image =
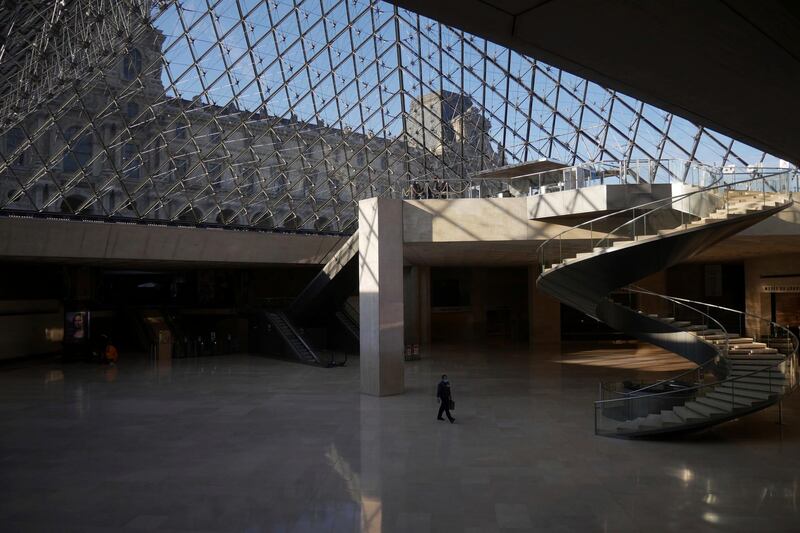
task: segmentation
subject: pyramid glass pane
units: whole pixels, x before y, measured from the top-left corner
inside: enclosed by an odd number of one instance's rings
[[[3,97],[0,101],[0,211],[7,213],[315,232],[351,232],[355,229],[357,200],[375,196],[410,197],[421,185],[451,198],[470,194],[470,178],[485,170],[543,159],[570,165],[596,161],[631,163],[636,160],[681,160],[713,165],[777,164],[776,158],[666,112],[490,42],[383,2],[355,0],[290,1],[282,0],[104,0],[38,0],[3,8],[5,40],[0,56]]]

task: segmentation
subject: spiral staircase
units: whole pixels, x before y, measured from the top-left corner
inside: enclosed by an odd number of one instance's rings
[[[631,284],[692,257],[712,245],[782,211],[792,204],[790,181],[780,174],[717,183],[623,211],[598,217],[570,229],[544,243],[538,250],[543,270],[536,283],[539,289],[617,330],[666,349],[696,364],[691,370],[655,383],[635,386],[629,383],[600,384],[600,397],[595,403],[595,431],[602,436],[641,437],[695,430],[719,424],[774,405],[798,387],[798,338],[785,327],[738,310],[653,293]]]

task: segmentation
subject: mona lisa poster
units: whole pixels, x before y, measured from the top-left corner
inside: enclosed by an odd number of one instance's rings
[[[65,315],[64,342],[71,343],[81,343],[88,340],[89,328],[89,313],[85,311],[80,311],[76,312],[66,312]]]

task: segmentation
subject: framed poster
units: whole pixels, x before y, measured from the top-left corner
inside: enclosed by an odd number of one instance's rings
[[[65,324],[63,341],[66,343],[82,343],[88,341],[89,333],[89,311],[73,311],[65,313]]]

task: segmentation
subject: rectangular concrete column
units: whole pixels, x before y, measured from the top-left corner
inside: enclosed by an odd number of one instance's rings
[[[487,297],[486,293],[489,274],[486,268],[473,268],[471,274],[471,280],[470,300],[473,326],[468,336],[472,338],[482,339],[486,337],[486,307]]]
[[[528,269],[528,305],[529,327],[529,341],[530,345],[539,344],[551,344],[560,343],[561,339],[560,302],[554,298],[538,290],[536,283],[541,268],[537,265],[530,265]]]
[[[426,350],[430,347],[431,341],[431,274],[429,266],[418,266],[419,298],[419,309],[420,343]]]
[[[405,345],[416,344],[420,346],[423,356],[430,343],[431,333],[430,284],[430,266],[405,266],[404,271],[404,315]]]
[[[382,396],[402,393],[404,388],[404,363],[403,256],[402,201],[382,198],[371,198],[359,202],[359,291],[361,392],[366,394]]]
[[[405,266],[403,271],[404,281],[404,345],[420,344],[420,325],[419,320],[420,316],[419,301],[419,278],[418,267],[414,266]]]
[[[638,308],[649,313],[654,313],[663,316],[672,316],[673,308],[671,304],[663,299],[656,296],[652,296],[645,294],[637,294],[638,302]],[[641,288],[663,295],[668,295],[666,271],[660,271],[641,280],[636,284]]]
[[[755,337],[761,334],[768,334],[768,325],[755,317],[762,317],[769,320],[771,316],[771,310],[770,306],[771,294],[762,292],[761,287],[761,276],[773,273],[764,267],[765,260],[760,258],[755,259],[749,259],[744,262],[745,270],[745,311],[756,316],[747,316],[745,320],[745,328],[740,334]]]

